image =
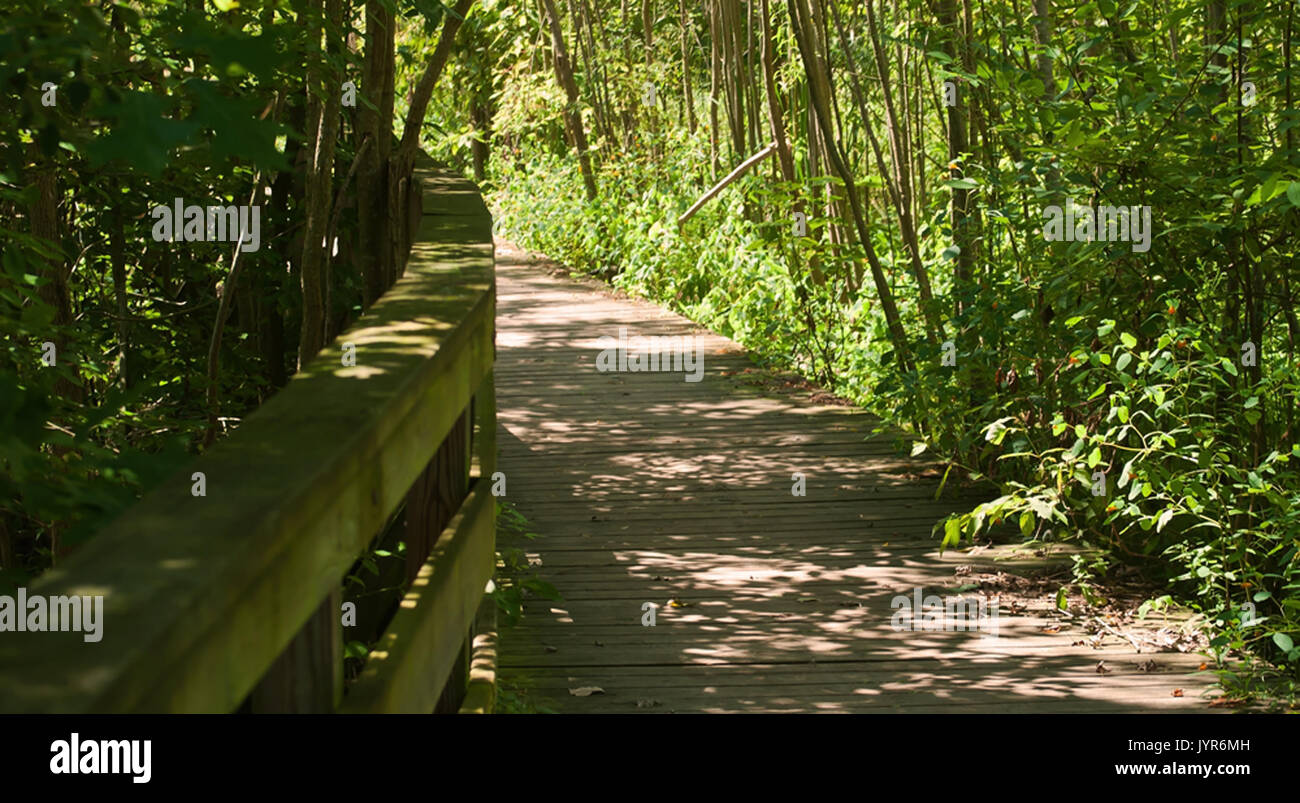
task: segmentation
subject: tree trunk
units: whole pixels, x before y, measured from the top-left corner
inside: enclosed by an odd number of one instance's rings
[[[322,32],[328,35],[330,53],[337,57],[340,43],[341,0],[314,0],[308,8],[307,19],[310,43],[307,77],[307,120],[313,150],[307,175],[304,201],[305,217],[302,258],[300,264],[300,283],[302,294],[302,314],[297,369],[301,369],[323,348],[325,333],[323,270],[325,253],[333,244],[323,242],[326,236],[331,205],[334,149],[337,137],[342,83],[335,71],[327,68],[326,53],[320,53]],[[326,101],[322,104],[312,90],[322,92]],[[326,15],[330,24],[325,32]]]
[[[392,147],[393,67],[395,19],[382,0],[369,0],[366,4],[366,48],[362,87],[367,97],[378,109],[373,111],[364,103],[358,105],[357,146],[368,136],[372,144],[362,157],[357,177],[358,223],[357,249],[363,280],[363,304],[368,307],[388,288],[392,274],[387,243],[389,236],[388,216],[384,213],[388,194],[388,162]]]
[[[554,54],[554,63],[557,80],[566,93],[567,101],[565,112],[565,122],[579,159],[580,168],[588,201],[594,201],[598,194],[588,152],[588,144],[580,112],[578,88],[574,79],[558,15],[553,0],[543,0],[551,34]]]
[[[811,99],[825,146],[826,155],[833,169],[844,184],[859,238],[868,258],[874,283],[886,320],[898,367],[903,372],[910,371],[912,366],[910,348],[892,292],[871,239],[854,179],[843,160],[834,132],[835,128],[831,110],[832,88],[830,84],[829,69],[822,54],[813,49],[811,31],[811,12],[807,6],[808,0],[787,0],[792,24],[803,59],[811,93]]]
[[[680,43],[683,78],[683,88],[688,126],[691,134],[695,133],[698,125],[695,113],[689,54],[688,37],[690,29],[689,16],[687,11],[686,0],[679,0],[679,7],[681,30]]]

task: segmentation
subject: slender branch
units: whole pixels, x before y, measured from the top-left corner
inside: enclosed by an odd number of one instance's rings
[[[722,190],[746,172],[753,166],[777,150],[777,144],[773,142],[743,162],[729,174],[712,187],[687,210],[677,221],[679,229],[706,203],[714,197]]]
[[[233,250],[231,264],[222,287],[220,302],[209,345],[207,365],[207,381],[206,405],[209,413],[208,425],[202,443],[205,449],[215,441],[218,422],[217,407],[219,399],[218,388],[219,358],[224,328],[234,294],[240,263],[240,258],[245,232],[241,230]],[[261,183],[261,172],[254,176],[253,188],[249,201],[250,208],[256,199]]]

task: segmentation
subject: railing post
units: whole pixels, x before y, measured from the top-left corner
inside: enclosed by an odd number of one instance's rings
[[[329,713],[335,710],[343,697],[343,648],[341,614],[341,582],[328,596],[269,669],[249,697],[250,713]]]
[[[406,509],[406,549],[407,583],[413,581],[429,555],[435,541],[459,508],[468,491],[469,469],[469,419],[468,410],[461,414],[425,469],[407,494]]]
[[[479,473],[483,481],[490,483],[497,464],[497,434],[495,390],[494,383],[494,372],[490,371],[484,379],[474,397],[474,411],[478,426],[475,447],[479,463]]]

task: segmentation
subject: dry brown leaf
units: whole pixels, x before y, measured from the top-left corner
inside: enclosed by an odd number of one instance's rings
[[[1178,688],[1173,690],[1172,695],[1174,697],[1182,697],[1184,696],[1182,688]]]
[[[569,689],[569,693],[573,696],[580,697],[587,697],[596,694],[601,694],[605,693],[601,687],[593,686],[587,686],[571,689]]]

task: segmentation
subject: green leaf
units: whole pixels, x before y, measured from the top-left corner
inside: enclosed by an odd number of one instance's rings
[[[188,120],[203,129],[212,131],[209,139],[212,157],[220,160],[246,159],[258,166],[270,169],[288,169],[288,164],[284,155],[276,148],[276,137],[285,131],[282,126],[257,118],[260,112],[256,98],[231,97],[224,94],[215,82],[192,79],[184,84],[195,99],[197,105]]]
[[[1132,334],[1124,333],[1120,335],[1121,341],[1125,347],[1131,349],[1136,347],[1137,343],[1137,339]]]
[[[1025,511],[1019,516],[1019,528],[1023,535],[1027,537],[1033,536],[1034,528],[1034,517],[1032,513]]]
[[[1294,207],[1300,208],[1300,181],[1291,181],[1286,192],[1287,198]]]
[[[1096,446],[1088,455],[1087,462],[1089,468],[1095,468],[1101,461],[1102,457],[1100,447]]]
[[[1287,634],[1278,632],[1280,633],[1274,633],[1272,638],[1274,642],[1279,648],[1285,652],[1290,652],[1294,647],[1293,639]]]
[[[944,523],[945,533],[942,543],[942,547],[952,546],[960,543],[961,531],[961,522],[959,517],[951,517]]]
[[[179,122],[168,118],[165,99],[153,94],[128,90],[120,93],[120,100],[110,104],[105,114],[113,123],[104,136],[88,144],[86,152],[95,166],[119,159],[151,175],[159,175],[176,148],[190,139],[199,127],[191,121]]]

